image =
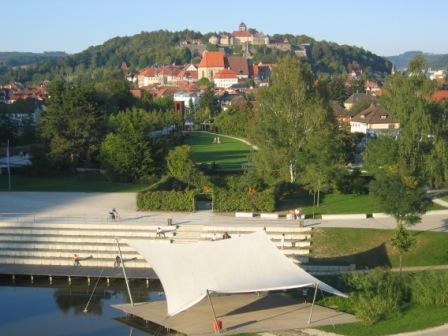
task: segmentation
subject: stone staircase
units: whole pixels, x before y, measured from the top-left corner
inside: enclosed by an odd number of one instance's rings
[[[301,228],[297,226],[282,226],[277,224],[264,228],[259,226],[225,225],[193,225],[189,224],[171,225],[157,225],[153,223],[108,222],[102,223],[85,221],[78,223],[59,221],[54,218],[50,221],[26,222],[0,221],[0,264],[18,264],[41,265],[72,266],[74,253],[80,256],[82,266],[113,267],[115,258],[118,254],[115,239],[119,240],[122,253],[127,267],[134,268],[149,267],[148,263],[135,251],[126,244],[126,239],[137,239],[145,241],[157,241],[163,243],[173,243],[177,244],[222,239],[223,234],[227,232],[233,237],[264,229],[275,245],[286,255],[299,263],[307,263],[311,247],[311,228]],[[165,234],[162,238],[157,237],[157,227],[161,228]]]
[[[188,225],[182,224],[177,227],[175,234],[172,239],[171,239],[173,243],[191,243],[196,242],[202,240],[201,236],[203,231],[204,226],[202,225]]]

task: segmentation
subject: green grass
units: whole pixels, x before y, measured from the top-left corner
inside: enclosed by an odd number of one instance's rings
[[[367,229],[323,228],[314,230],[312,239],[311,264],[338,264],[342,265],[355,264],[359,267],[399,267],[399,257],[397,252],[390,244],[390,239],[393,232],[389,230]],[[415,238],[417,242],[415,248],[403,256],[403,266],[418,266],[441,265],[448,263],[448,233],[442,232],[416,232]]]
[[[248,161],[248,156],[251,152],[251,147],[240,141],[223,136],[219,136],[221,143],[219,144],[213,144],[213,140],[216,135],[207,133],[193,132],[186,135],[185,143],[191,146],[193,159],[197,163],[210,163],[214,162],[219,166],[224,168],[226,164],[240,166]]]
[[[381,208],[373,197],[369,195],[341,194],[335,194],[322,194],[319,207],[315,206],[315,214],[352,214],[356,213],[367,214],[382,212]],[[312,203],[313,199],[311,194],[303,191],[297,194],[291,195],[285,199],[280,201],[279,210],[283,210],[300,207],[306,215],[311,215],[313,211]],[[432,203],[430,206],[429,210],[434,210],[447,209],[442,206]]]
[[[415,305],[411,305],[404,311],[402,315],[388,320],[382,321],[370,326],[365,325],[359,322],[356,323],[332,326],[319,327],[318,329],[343,335],[352,336],[363,336],[367,335],[372,336],[387,335],[402,332],[406,332],[420,330],[441,325],[448,322],[448,307],[429,306],[425,307]]]
[[[12,175],[12,191],[56,191],[79,192],[135,192],[145,189],[146,185],[126,183],[120,183],[107,181],[103,178],[99,177],[88,177],[83,178],[74,176],[60,177],[32,177],[16,175]],[[0,175],[0,191],[8,191],[8,179],[6,175]]]

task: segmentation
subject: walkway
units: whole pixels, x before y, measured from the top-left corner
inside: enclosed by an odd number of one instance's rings
[[[121,218],[121,223],[150,223],[160,225],[166,223],[168,218],[172,218],[174,224],[225,225],[235,225],[261,227],[268,226],[297,226],[297,222],[291,220],[281,219],[237,218],[231,215],[216,214],[209,212],[184,213],[180,212],[144,212],[136,211],[136,193],[91,193],[69,192],[0,192],[0,214],[11,213],[28,213],[40,217],[46,217],[47,223],[50,217],[65,217],[67,222],[76,221],[91,221],[94,217],[99,221],[107,221],[107,210],[113,207],[117,208]],[[397,226],[393,218],[381,218],[330,220],[306,220],[305,225],[311,227],[362,228],[393,229]],[[434,212],[423,216],[422,222],[411,227],[412,230],[429,231],[448,231],[448,209]]]

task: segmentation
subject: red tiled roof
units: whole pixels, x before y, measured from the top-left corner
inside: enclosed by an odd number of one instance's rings
[[[248,31],[234,31],[232,34],[233,37],[249,37],[253,35]]]
[[[244,75],[249,76],[249,68],[248,61],[245,57],[239,56],[228,56],[227,58],[228,64],[230,69],[240,75]]]
[[[448,98],[448,90],[438,90],[434,92],[432,96],[432,99],[436,101],[447,100]]]
[[[198,67],[224,67],[224,53],[220,51],[209,51],[204,53]]]
[[[138,74],[146,77],[154,77],[158,75],[173,76],[178,76],[182,69],[175,67],[149,67],[142,69]]]
[[[237,73],[234,71],[227,69],[223,69],[225,70],[218,71],[214,76],[214,78],[222,79],[227,78],[237,78]]]

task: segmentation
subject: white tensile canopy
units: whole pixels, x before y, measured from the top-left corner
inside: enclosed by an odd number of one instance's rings
[[[228,293],[245,293],[287,289],[304,287],[317,286],[324,291],[341,296],[346,295],[322,282],[297,266],[280,251],[270,240],[264,231],[253,233],[214,242],[202,242],[187,244],[170,244],[129,239],[125,241],[144,257],[158,275],[164,289],[167,300],[168,315],[173,316],[191,307],[203,299],[209,292]]]

